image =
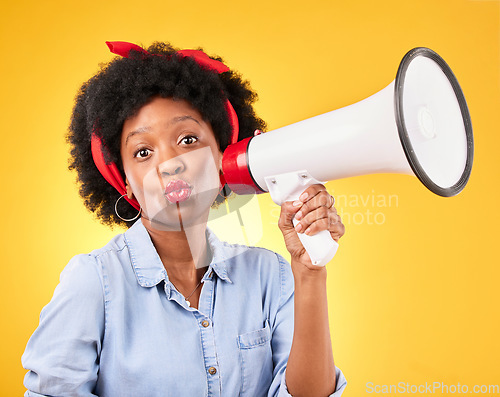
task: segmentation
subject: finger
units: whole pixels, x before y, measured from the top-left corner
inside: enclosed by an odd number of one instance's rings
[[[338,214],[334,213],[336,214],[331,213],[330,216],[330,226],[328,230],[329,230],[332,237],[335,241],[338,241],[345,233],[345,226],[342,222],[341,218]]]
[[[342,223],[342,226],[338,230],[331,232],[332,239],[338,242],[341,237],[345,234],[345,227]]]
[[[333,221],[331,217],[318,220],[313,223],[305,230],[305,234],[310,235],[314,235],[322,231],[327,230],[329,231],[333,239],[337,242],[345,233],[345,227],[342,223],[337,215],[334,215]]]
[[[278,226],[279,226],[281,230],[288,229],[293,229],[293,225],[292,220],[295,215],[296,215],[297,211],[299,211],[300,207],[295,206],[290,202],[286,202],[281,205],[281,209],[280,216],[278,222]]]
[[[306,188],[299,197],[298,201],[305,203],[315,197],[318,193],[322,191],[326,191],[326,187],[324,185],[320,184],[310,185],[307,189]]]
[[[335,202],[335,198],[331,195],[330,196],[331,203],[328,208],[332,208],[334,206]]]
[[[320,190],[315,196],[310,198],[307,202],[303,204],[295,217],[295,219],[299,220],[306,216],[310,212],[317,208],[322,207],[329,209],[330,208],[336,212],[336,209],[333,207],[334,199],[326,190]]]
[[[308,231],[306,234],[314,234],[322,230],[328,229],[329,223],[329,212],[330,210],[325,207],[321,206],[310,211],[302,217],[299,222],[295,227],[295,230],[299,233],[304,233]]]
[[[323,230],[327,230],[339,237],[343,235],[345,231],[345,228],[341,221],[340,217],[335,210],[327,209],[324,207],[320,207],[313,211],[312,211],[306,216],[296,225],[295,230],[309,235],[313,235]]]

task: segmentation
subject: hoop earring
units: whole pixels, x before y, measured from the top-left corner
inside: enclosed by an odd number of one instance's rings
[[[143,208],[140,208],[138,213],[134,218],[126,219],[119,215],[118,212],[117,207],[119,200],[126,196],[126,194],[124,194],[118,198],[115,203],[115,214],[122,220],[126,222],[130,222],[135,220],[141,215],[142,209]]]
[[[224,184],[223,188],[219,191],[219,196],[220,196],[224,199],[226,199],[231,193],[231,191],[227,184]]]

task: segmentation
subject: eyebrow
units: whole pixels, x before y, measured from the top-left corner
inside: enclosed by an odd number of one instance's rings
[[[187,120],[191,120],[195,122],[200,125],[201,125],[198,120],[197,120],[193,117],[189,115],[183,115],[185,116],[180,116],[173,118],[171,122],[168,124],[169,126],[176,123]]]
[[[127,145],[129,139],[133,137],[135,135],[143,133],[147,133],[151,131],[151,129],[148,125],[144,127],[140,127],[137,129],[130,132],[127,136],[126,140],[125,145]],[[167,125],[168,126],[187,120],[191,120],[195,122],[200,125],[201,125],[198,120],[197,120],[193,117],[189,115],[185,115],[183,116],[179,116],[172,119]]]
[[[138,134],[150,132],[151,131],[150,127],[146,126],[147,127],[140,127],[137,129],[130,132],[127,136],[126,140],[125,145],[127,145],[129,139]]]

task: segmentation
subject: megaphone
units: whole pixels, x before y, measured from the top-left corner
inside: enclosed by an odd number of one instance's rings
[[[423,46],[411,50],[404,56],[400,64],[394,81],[381,91],[357,103],[259,135],[241,141],[229,146],[224,153],[222,166],[226,181],[231,189],[238,194],[251,194],[269,192],[274,202],[279,205],[286,201],[296,200],[309,185],[347,177],[378,173],[394,173],[414,175],[430,190],[436,194],[445,197],[454,196],[463,190],[471,173],[473,157],[473,134],[469,112],[462,90],[450,67],[436,52]],[[336,253],[338,246],[327,230],[311,237],[299,232],[299,237],[314,264],[321,266],[330,261]]]

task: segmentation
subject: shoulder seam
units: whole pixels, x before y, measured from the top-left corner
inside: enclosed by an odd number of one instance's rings
[[[104,247],[95,251],[92,252],[88,255],[92,255],[96,258],[102,256],[111,252],[120,252],[129,247],[126,245],[128,244],[124,243],[123,247],[116,249],[110,248],[106,248],[108,249],[104,250]]]
[[[102,349],[102,344],[104,340],[104,336],[107,330],[107,322],[108,314],[107,316],[108,307],[107,290],[104,279],[105,277],[104,270],[102,264],[99,260],[99,255],[92,254],[88,254],[88,256],[92,257],[94,265],[95,270],[97,274],[101,287],[103,301],[104,309],[104,332],[102,338],[100,349]],[[100,355],[100,350],[99,353]]]

